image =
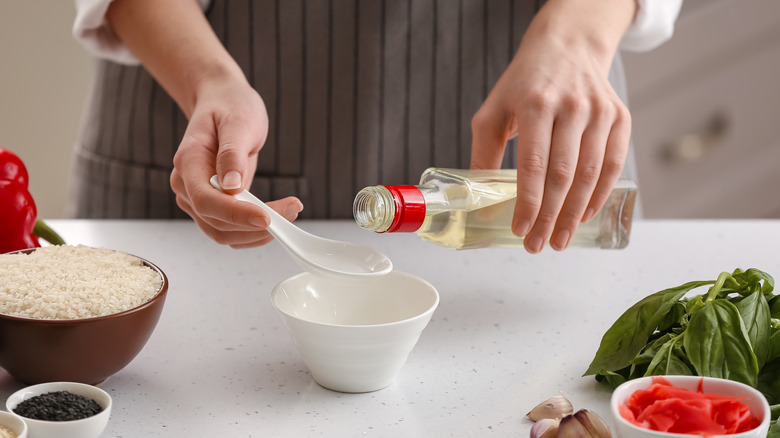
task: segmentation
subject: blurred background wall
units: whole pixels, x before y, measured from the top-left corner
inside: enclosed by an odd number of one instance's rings
[[[91,57],[71,38],[71,27],[75,15],[73,1],[59,0],[12,0],[3,4],[3,11],[0,15],[0,147],[14,151],[25,163],[30,174],[30,190],[38,208],[39,218],[62,218],[71,163],[71,155],[92,74]]]
[[[634,137],[639,165],[639,180],[646,218],[750,218],[780,217],[780,0],[685,0],[673,40],[650,53],[625,55]],[[72,150],[92,74],[90,56],[70,37],[74,11],[72,1],[18,0],[5,3],[0,23],[0,146],[16,151],[28,165],[31,189],[42,218],[62,218],[69,177]]]
[[[644,212],[647,217],[678,218],[780,218],[780,0],[685,0],[672,40],[650,53],[624,55],[629,86],[629,96]]]

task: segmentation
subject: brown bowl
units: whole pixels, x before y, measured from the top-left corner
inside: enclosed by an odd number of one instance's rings
[[[33,384],[56,381],[68,381],[92,384],[99,383],[127,366],[143,348],[154,330],[161,314],[168,289],[168,279],[162,270],[151,262],[139,257],[145,265],[156,271],[162,278],[162,284],[158,293],[149,301],[133,309],[109,315],[91,318],[67,320],[40,320],[0,314],[0,366],[13,376],[26,383]],[[30,253],[35,249],[27,249],[16,253]]]

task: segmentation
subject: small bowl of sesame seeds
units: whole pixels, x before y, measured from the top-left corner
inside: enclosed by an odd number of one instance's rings
[[[23,420],[26,424],[31,437],[42,438],[97,438],[102,434],[108,424],[113,400],[108,393],[94,385],[72,382],[49,382],[26,387],[12,394],[6,401],[6,409],[12,414]]]

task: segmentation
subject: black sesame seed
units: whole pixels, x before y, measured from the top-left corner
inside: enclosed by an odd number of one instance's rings
[[[32,397],[20,403],[12,410],[17,414],[27,418],[39,420],[52,421],[71,421],[86,418],[100,413],[103,409],[98,403],[89,398],[66,391],[55,391]]]

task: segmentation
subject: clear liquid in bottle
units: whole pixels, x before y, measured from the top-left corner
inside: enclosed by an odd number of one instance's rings
[[[431,168],[424,172],[417,187],[424,198],[424,218],[416,232],[423,240],[445,247],[457,249],[469,249],[491,247],[522,247],[523,239],[513,234],[511,228],[516,198],[516,170],[468,170]],[[638,188],[632,181],[619,180],[604,206],[591,221],[580,224],[572,238],[570,247],[617,249],[623,248],[628,244]],[[394,220],[403,219],[403,201],[397,193],[379,191],[373,187],[362,190],[355,201],[354,210],[356,221],[364,228],[382,232],[392,230],[387,227]],[[372,229],[364,219],[370,216],[375,224]],[[372,189],[371,200],[367,200],[366,189]]]

